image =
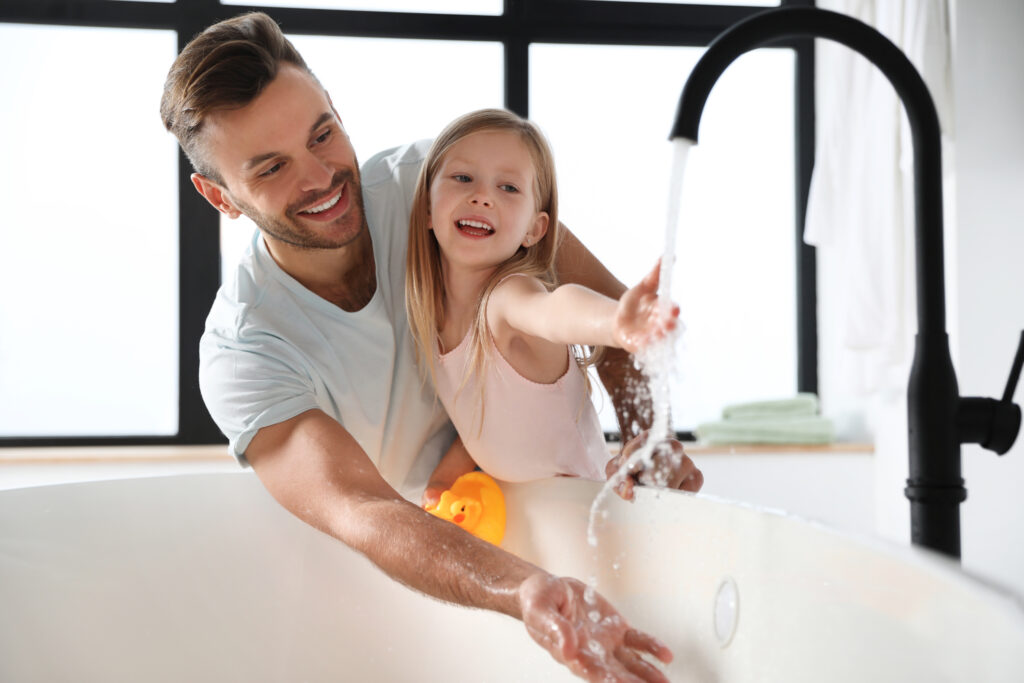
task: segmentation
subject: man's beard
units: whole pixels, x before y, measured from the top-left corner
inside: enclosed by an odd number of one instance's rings
[[[234,204],[267,235],[287,244],[304,249],[333,249],[345,246],[350,243],[360,235],[365,224],[365,215],[360,183],[351,169],[345,169],[335,173],[329,189],[316,195],[311,195],[287,207],[283,216],[266,214],[233,198]],[[347,226],[342,237],[329,237],[320,233],[317,229],[296,219],[301,207],[307,207],[334,195],[346,181],[347,185],[345,190],[351,205],[344,215],[324,226],[336,226],[340,220]]]

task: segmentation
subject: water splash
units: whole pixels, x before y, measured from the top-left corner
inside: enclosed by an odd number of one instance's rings
[[[604,500],[629,474],[638,462],[653,475],[644,481],[661,487],[666,484],[667,470],[657,471],[654,467],[654,458],[658,453],[662,440],[673,435],[670,422],[670,378],[674,369],[674,348],[683,328],[681,322],[674,333],[643,350],[635,356],[638,367],[647,379],[649,393],[653,409],[653,420],[647,442],[630,456],[605,483],[592,503],[587,534],[588,542],[593,548],[597,546],[596,521],[601,516],[600,507]],[[659,298],[661,306],[668,308],[671,304],[672,272],[675,260],[675,247],[679,221],[683,178],[689,152],[694,143],[685,139],[674,139],[673,144],[673,158],[670,179],[665,241],[660,267]]]

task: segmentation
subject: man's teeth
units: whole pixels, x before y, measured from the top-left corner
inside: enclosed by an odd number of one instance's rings
[[[495,230],[491,226],[485,223],[479,221],[469,220],[460,220],[456,223],[461,227],[471,227],[479,229],[487,230],[488,232],[492,232]]]
[[[321,204],[301,212],[310,214],[319,213],[327,210],[334,206],[340,199],[342,193],[339,191],[336,195]]]

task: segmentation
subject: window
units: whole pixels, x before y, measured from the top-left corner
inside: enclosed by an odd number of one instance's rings
[[[427,3],[423,0],[275,0],[264,2],[251,2],[247,0],[223,0],[223,4],[231,5],[308,8],[400,12],[414,12],[500,15],[502,11],[502,0],[431,0]]]
[[[197,343],[225,261],[232,261],[253,230],[244,220],[220,226],[218,215],[192,190],[187,166],[157,117],[160,89],[173,56],[193,34],[234,10],[193,0],[171,3],[98,0],[52,7],[23,2],[0,6],[0,54],[5,64],[4,139],[8,160],[0,186],[8,213],[2,229],[9,257],[0,284],[7,293],[0,304],[0,444],[211,443],[224,440],[204,410],[197,386]],[[811,4],[808,0],[754,1],[740,4],[607,2],[596,0],[388,0],[277,0],[265,10],[279,21],[334,97],[360,157],[414,139],[433,136],[451,118],[474,107],[505,106],[535,119],[550,137],[559,167],[563,219],[623,281],[635,282],[661,253],[671,147],[665,140],[685,76],[705,45],[729,25],[772,4]],[[677,430],[688,430],[728,401],[814,389],[813,251],[794,249],[813,145],[811,122],[812,49],[809,42],[754,52],[730,67],[708,101],[700,145],[692,153],[683,196],[685,234],[678,237],[675,290],[688,324],[674,412]],[[472,75],[472,89],[430,75],[445,67]]]
[[[172,436],[178,432],[178,228],[175,142],[160,128],[154,105],[159,100],[162,80],[177,45],[172,31],[0,24],[0,59],[6,66],[0,105],[5,120],[0,135],[6,158],[0,172],[5,217],[0,228],[7,258],[0,275],[0,437],[66,437],[107,435]]]
[[[677,354],[677,372],[672,382],[673,418],[677,431],[686,431],[703,421],[717,419],[724,403],[796,393],[795,266],[791,246],[794,222],[793,51],[771,49],[747,53],[728,68],[713,90],[702,119],[700,144],[690,152],[684,180],[673,282],[673,298],[681,304],[681,317],[687,328]],[[537,44],[530,48],[530,114],[550,135],[558,164],[561,218],[626,285],[638,283],[664,251],[672,149],[667,137],[683,83],[704,48]],[[608,399],[598,404],[605,431],[618,429]],[[660,74],[660,78],[638,77],[638,74]]]

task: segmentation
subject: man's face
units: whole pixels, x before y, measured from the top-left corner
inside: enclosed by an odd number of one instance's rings
[[[360,235],[365,223],[358,167],[353,148],[325,92],[307,72],[290,65],[283,65],[276,77],[255,100],[243,108],[216,112],[208,118],[203,132],[208,157],[223,179],[223,201],[216,207],[230,215],[245,214],[259,226],[266,236],[300,248],[326,249],[344,246]]]

